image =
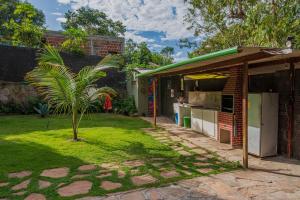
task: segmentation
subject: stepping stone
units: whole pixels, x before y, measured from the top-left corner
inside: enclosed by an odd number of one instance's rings
[[[119,165],[118,165],[114,163],[103,163],[99,166],[101,166],[101,168],[112,170],[110,169],[116,169],[120,168]]]
[[[201,168],[196,170],[201,173],[206,174],[214,170],[210,168]]]
[[[47,181],[41,180],[38,181],[39,189],[44,189],[49,187],[53,184],[52,183]]]
[[[207,161],[207,158],[202,156],[197,156],[196,159],[198,161]]]
[[[132,181],[134,185],[139,186],[152,183],[156,182],[157,179],[150,175],[146,174],[147,175],[137,176],[131,177],[131,181]]]
[[[45,177],[54,178],[62,178],[67,176],[69,172],[69,168],[65,167],[61,168],[57,168],[44,170],[41,175],[41,176]]]
[[[10,178],[24,178],[29,176],[33,173],[30,171],[20,171],[22,172],[9,173],[8,176]]]
[[[79,179],[91,176],[88,174],[78,174],[80,175],[75,175],[72,177],[70,178],[73,179]]]
[[[16,196],[21,196],[25,194],[27,192],[23,191],[18,192],[12,194]]]
[[[192,151],[197,154],[206,154],[207,152],[205,150],[201,149],[193,149]]]
[[[23,189],[26,189],[28,186],[31,180],[32,179],[27,179],[29,180],[26,180],[12,187],[11,189],[15,191]]]
[[[81,166],[77,169],[80,171],[89,171],[94,170],[98,167],[95,165],[85,165]]]
[[[172,178],[180,176],[180,174],[174,170],[173,171],[169,171],[163,172],[160,174],[161,176],[167,179],[170,178]]]
[[[104,181],[102,182],[100,187],[103,188],[103,189],[108,191],[109,190],[114,190],[119,188],[123,186],[122,185],[121,183],[117,183],[109,181]]]
[[[113,175],[111,174],[113,173],[105,173],[97,176],[96,177],[101,179],[102,178],[108,177]]]
[[[190,148],[196,148],[197,146],[189,142],[183,142],[183,145]]]
[[[27,198],[26,196],[25,200],[46,200],[46,197],[44,195],[35,193],[30,194]]]
[[[62,197],[69,197],[82,194],[88,194],[92,186],[92,183],[89,181],[77,181],[72,183],[71,184],[64,187],[58,189],[58,194]]]
[[[209,164],[210,163],[197,162],[192,164],[195,166],[198,167],[208,166]]]
[[[192,154],[191,153],[184,150],[182,150],[178,151],[179,154],[183,156],[191,156]]]
[[[151,164],[155,167],[160,167],[166,163],[153,163]]]
[[[126,175],[127,174],[123,171],[118,171],[118,178],[124,178]]]
[[[2,182],[1,184],[0,182],[0,188],[3,187],[8,186],[10,184],[6,182]]]
[[[139,160],[134,160],[130,161],[127,161],[123,163],[125,166],[130,167],[139,167],[144,165],[145,163],[143,161]]]

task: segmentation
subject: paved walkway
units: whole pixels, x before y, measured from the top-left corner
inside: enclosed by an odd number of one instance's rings
[[[178,182],[178,183],[159,188],[145,189],[116,194],[113,194],[107,197],[86,197],[81,200],[173,200],[187,200],[210,199],[236,199],[240,200],[247,199],[295,199],[300,200],[300,161],[286,159],[282,157],[277,157],[261,159],[250,156],[249,159],[250,170],[241,170],[191,179]],[[228,145],[219,143],[212,139],[187,129],[179,128],[171,122],[164,118],[158,118],[158,125],[166,130],[158,132],[174,141],[182,142],[184,145],[192,147],[194,146],[208,149],[231,161],[242,161],[242,150],[238,149],[233,149]],[[146,131],[150,134],[158,134],[148,128]],[[144,118],[147,121],[152,119]]]

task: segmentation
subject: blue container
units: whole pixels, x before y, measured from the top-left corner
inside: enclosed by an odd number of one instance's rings
[[[178,118],[178,113],[175,113],[175,122],[178,126],[179,122],[179,118],[178,120],[179,116]]]

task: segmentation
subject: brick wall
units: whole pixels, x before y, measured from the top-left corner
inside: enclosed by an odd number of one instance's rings
[[[124,50],[124,38],[120,38],[105,36],[91,36],[87,38],[87,42],[86,43],[83,47],[85,51],[86,55],[95,55],[103,57],[109,54],[122,54]],[[46,42],[52,45],[57,47],[61,45],[64,41],[65,39],[64,35],[63,35],[59,32],[49,31],[45,36]]]
[[[220,129],[230,131],[231,139],[231,145],[235,148],[240,148],[242,145],[242,69],[237,67],[234,67],[230,69],[230,76],[228,79],[222,92],[223,95],[233,95],[234,97],[234,113],[232,113],[218,112],[218,127],[219,125],[218,132],[218,138],[220,138]]]

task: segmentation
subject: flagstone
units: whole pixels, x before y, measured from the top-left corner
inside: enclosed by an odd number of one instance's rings
[[[44,189],[49,187],[53,184],[52,183],[47,181],[41,180],[38,181],[39,189]]]
[[[208,166],[209,164],[210,163],[202,162],[196,162],[192,164],[197,167]]]
[[[120,168],[120,166],[114,163],[103,163],[99,166],[101,166],[101,168],[108,169],[112,170],[110,169],[116,169]]]
[[[35,193],[30,194],[27,198],[26,196],[25,200],[46,200],[46,197],[44,195]]]
[[[83,165],[79,167],[78,170],[83,171],[91,171],[96,169],[98,167],[95,165]]]
[[[201,154],[206,154],[207,152],[205,150],[201,149],[194,149],[192,150],[194,153]]]
[[[181,150],[177,152],[183,156],[189,156],[193,155],[189,152],[184,150]]]
[[[3,187],[8,186],[10,184],[7,182],[3,182],[1,183],[0,184],[0,188]]]
[[[8,176],[10,178],[24,178],[29,176],[33,173],[30,171],[23,171],[19,172],[9,173]]]
[[[104,181],[102,182],[100,187],[103,188],[103,189],[108,191],[109,190],[114,190],[119,188],[123,186],[121,185],[123,184],[114,182],[108,181]]]
[[[161,173],[160,175],[163,177],[169,179],[167,178],[172,178],[180,176],[180,174],[174,170],[170,171],[166,171]]]
[[[205,174],[210,172],[214,170],[210,168],[200,168],[196,170],[199,172]]]
[[[80,175],[75,175],[70,178],[73,179],[79,179],[91,176],[88,174],[78,174]]]
[[[144,165],[145,163],[143,161],[139,160],[134,160],[130,161],[126,161],[123,163],[125,166],[132,167],[139,167]]]
[[[98,178],[103,178],[107,177],[112,176],[112,173],[108,172],[110,173],[106,173],[96,176]]]
[[[25,194],[27,192],[25,191],[22,191],[18,192],[12,194],[16,196],[21,196]]]
[[[31,180],[32,179],[27,179],[29,180],[26,180],[12,187],[11,189],[15,191],[23,189],[26,189],[28,186]]]
[[[58,189],[58,194],[62,197],[69,197],[82,194],[87,194],[90,190],[92,186],[92,183],[89,181],[77,181]]]
[[[45,177],[54,178],[62,178],[67,176],[69,172],[69,168],[65,167],[61,168],[57,168],[44,170],[41,175],[41,176]]]
[[[139,186],[147,184],[153,183],[157,181],[157,179],[152,176],[148,174],[145,175],[137,176],[135,176],[131,177],[131,181],[132,181],[134,185]]]

